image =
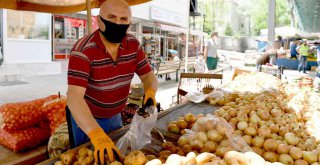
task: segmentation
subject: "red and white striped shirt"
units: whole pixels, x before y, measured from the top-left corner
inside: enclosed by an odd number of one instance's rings
[[[131,81],[135,73],[141,76],[150,72],[151,68],[146,58],[139,41],[133,36],[129,34],[126,35],[120,44],[118,51],[117,61],[114,62],[110,54],[106,53],[106,49],[100,37],[98,30],[93,33],[77,41],[72,50],[69,62],[68,75],[68,85],[80,86],[86,88],[84,99],[85,99],[94,117],[108,118],[122,111],[126,103],[130,88]]]

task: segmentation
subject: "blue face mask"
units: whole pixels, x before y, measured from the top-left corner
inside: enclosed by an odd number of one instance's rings
[[[127,29],[129,28],[130,24],[117,24],[104,19],[100,16],[99,16],[102,21],[103,22],[105,26],[105,30],[103,31],[100,29],[99,28],[100,31],[107,40],[112,43],[120,43],[122,40],[126,35]]]

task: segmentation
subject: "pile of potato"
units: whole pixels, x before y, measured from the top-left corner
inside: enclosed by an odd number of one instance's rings
[[[73,150],[69,150],[66,152],[60,155],[60,160],[54,163],[54,165],[90,165],[94,164],[94,162],[93,151],[85,147],[81,147],[78,151]]]
[[[188,113],[187,115],[186,113],[184,117],[180,117],[175,121],[173,121],[168,124],[168,128],[167,128],[169,132],[177,134],[181,134],[182,135],[186,133],[185,130],[186,129],[191,129],[194,124],[198,118],[203,116],[202,114],[195,116],[194,114]]]

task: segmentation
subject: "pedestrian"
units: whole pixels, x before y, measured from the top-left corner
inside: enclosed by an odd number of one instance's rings
[[[194,64],[195,72],[196,73],[203,73],[207,72],[208,69],[207,68],[206,61],[205,63],[204,57],[202,52],[199,52],[198,58],[196,59]]]
[[[296,40],[292,41],[292,44],[290,46],[290,53],[292,60],[293,58],[298,59],[297,57],[298,53],[296,49],[297,48],[299,44],[299,40],[298,39],[294,39]]]
[[[217,43],[218,36],[218,32],[214,32],[211,34],[211,38],[205,43],[204,56],[207,63],[208,70],[215,70],[217,68],[218,60],[218,54],[217,49],[218,41]]]
[[[298,70],[300,73],[303,69],[303,73],[305,73],[306,75],[307,71],[306,73],[307,60],[309,53],[310,48],[307,43],[307,41],[308,40],[304,39],[302,40],[302,44],[296,48],[296,49],[299,54],[299,63]]]
[[[278,56],[281,56],[286,55],[286,51],[281,49],[276,49],[272,48],[272,49],[267,50],[264,54],[257,59],[257,70],[259,71],[261,66],[264,65],[268,64],[273,65],[275,65],[275,62]]]
[[[316,48],[317,58],[317,62],[318,66],[317,69],[319,73],[320,71],[320,43],[316,43]]]
[[[136,72],[144,85],[145,97],[143,102],[149,106],[156,106],[155,95],[158,85],[157,79],[152,71],[150,66],[139,42],[133,35],[127,34],[127,31],[130,25],[132,16],[130,7],[125,0],[108,0],[101,5],[98,20],[99,29],[92,33],[78,40],[75,44],[71,52],[71,56],[69,61],[68,78],[67,105],[71,112],[69,117],[71,128],[69,128],[70,143],[74,147],[78,146],[90,140],[94,147],[94,157],[97,163],[103,164],[108,160],[105,160],[105,154],[107,154],[109,161],[113,162],[116,155],[120,155],[119,151],[106,133],[122,127],[121,112],[126,104],[130,88],[130,84]]]

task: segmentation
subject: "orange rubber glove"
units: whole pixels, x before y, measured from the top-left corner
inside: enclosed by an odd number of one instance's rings
[[[114,160],[114,152],[118,155],[121,160],[121,155],[119,151],[107,134],[106,134],[102,128],[98,128],[89,132],[88,135],[91,141],[94,146],[94,158],[96,162],[101,164],[103,165],[108,161],[106,160],[105,159],[105,154],[107,154],[110,161],[111,162],[115,161]],[[106,151],[107,153],[104,152]],[[99,158],[98,156],[99,153]]]
[[[156,104],[155,95],[155,91],[151,88],[150,88],[146,90],[144,98],[144,105],[147,107],[152,106],[156,106],[157,102]]]

